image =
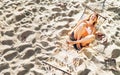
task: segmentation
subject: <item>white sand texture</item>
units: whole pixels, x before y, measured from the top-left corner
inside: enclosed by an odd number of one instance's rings
[[[120,75],[120,0],[0,0],[0,75]],[[85,48],[83,52],[80,53],[71,46],[68,48],[66,41],[68,37],[68,32],[75,26],[79,19],[83,19],[85,17],[89,15],[93,12],[87,8],[83,15],[84,7],[82,3],[86,4],[101,15],[107,19],[105,20],[99,16],[98,22],[96,27],[98,32],[100,32],[104,34],[105,35],[101,39],[96,37],[95,41],[91,43],[89,47]]]

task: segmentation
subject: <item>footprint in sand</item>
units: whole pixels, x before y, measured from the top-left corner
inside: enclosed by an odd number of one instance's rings
[[[25,15],[24,14],[20,14],[15,16],[16,21],[19,21],[23,19],[24,17],[25,19]]]
[[[120,56],[120,49],[115,49],[112,51],[112,55],[111,58],[116,58]]]
[[[27,70],[29,70],[34,67],[34,64],[30,63],[26,64],[24,64],[23,67]]]
[[[9,64],[7,63],[1,63],[0,66],[0,72],[6,69],[10,68]]]
[[[43,47],[47,47],[49,44],[49,43],[45,41],[41,41],[40,43],[41,43]]]
[[[10,61],[16,57],[18,53],[14,51],[15,52],[10,52],[9,50],[10,53],[5,54],[4,58],[8,61]]]
[[[84,71],[80,72],[78,72],[78,75],[88,75],[91,70],[89,69],[85,69]]]
[[[28,49],[23,56],[22,59],[28,59],[34,55],[35,53],[35,51],[31,49]]]
[[[22,41],[25,41],[27,38],[29,36],[35,32],[31,31],[27,30],[29,31],[25,31],[19,35],[18,34],[18,39]]]
[[[10,45],[10,46],[14,44],[14,41],[12,40],[2,40],[1,43],[3,45]]]
[[[29,71],[27,70],[22,70],[18,72],[17,75],[24,75]]]
[[[11,36],[10,37],[14,36],[14,31],[12,30],[8,31],[7,32],[6,30],[5,35]]]

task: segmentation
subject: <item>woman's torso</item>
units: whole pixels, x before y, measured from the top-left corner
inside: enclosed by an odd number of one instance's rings
[[[78,29],[80,29],[80,32],[76,30],[74,30],[74,37],[76,40],[78,35],[79,36],[80,34],[80,38],[79,39],[83,38],[88,35],[91,34],[92,34],[94,27],[92,27],[87,23],[89,22],[83,21],[80,25]],[[77,28],[76,27],[76,29],[77,29]]]

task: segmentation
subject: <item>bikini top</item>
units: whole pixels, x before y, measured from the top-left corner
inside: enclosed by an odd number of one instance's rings
[[[85,36],[86,36],[92,33],[93,31],[93,30],[88,24],[85,20],[84,23],[86,23],[85,26],[86,27],[85,30],[86,30],[84,34],[82,35]]]

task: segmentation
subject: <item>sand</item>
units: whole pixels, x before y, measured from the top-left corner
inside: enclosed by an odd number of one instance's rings
[[[119,75],[120,73],[120,1],[118,0],[106,0],[104,8],[102,6],[103,4],[101,0],[0,0],[0,75],[68,75],[68,74],[57,69],[51,66],[44,63],[45,62],[49,63],[50,64],[67,72],[72,75]],[[103,16],[107,18],[108,19],[104,21],[104,19],[100,17],[99,18],[97,27],[98,31],[104,34],[104,37],[100,40],[98,37],[92,44],[91,42],[90,46],[80,53],[73,48],[72,46],[68,48],[66,43],[66,39],[68,38],[67,34],[75,25],[78,21],[80,19],[82,19],[88,15],[92,13],[92,11],[88,9],[87,9],[82,17],[80,16],[83,14],[84,8],[81,3],[85,3],[98,12]]]

